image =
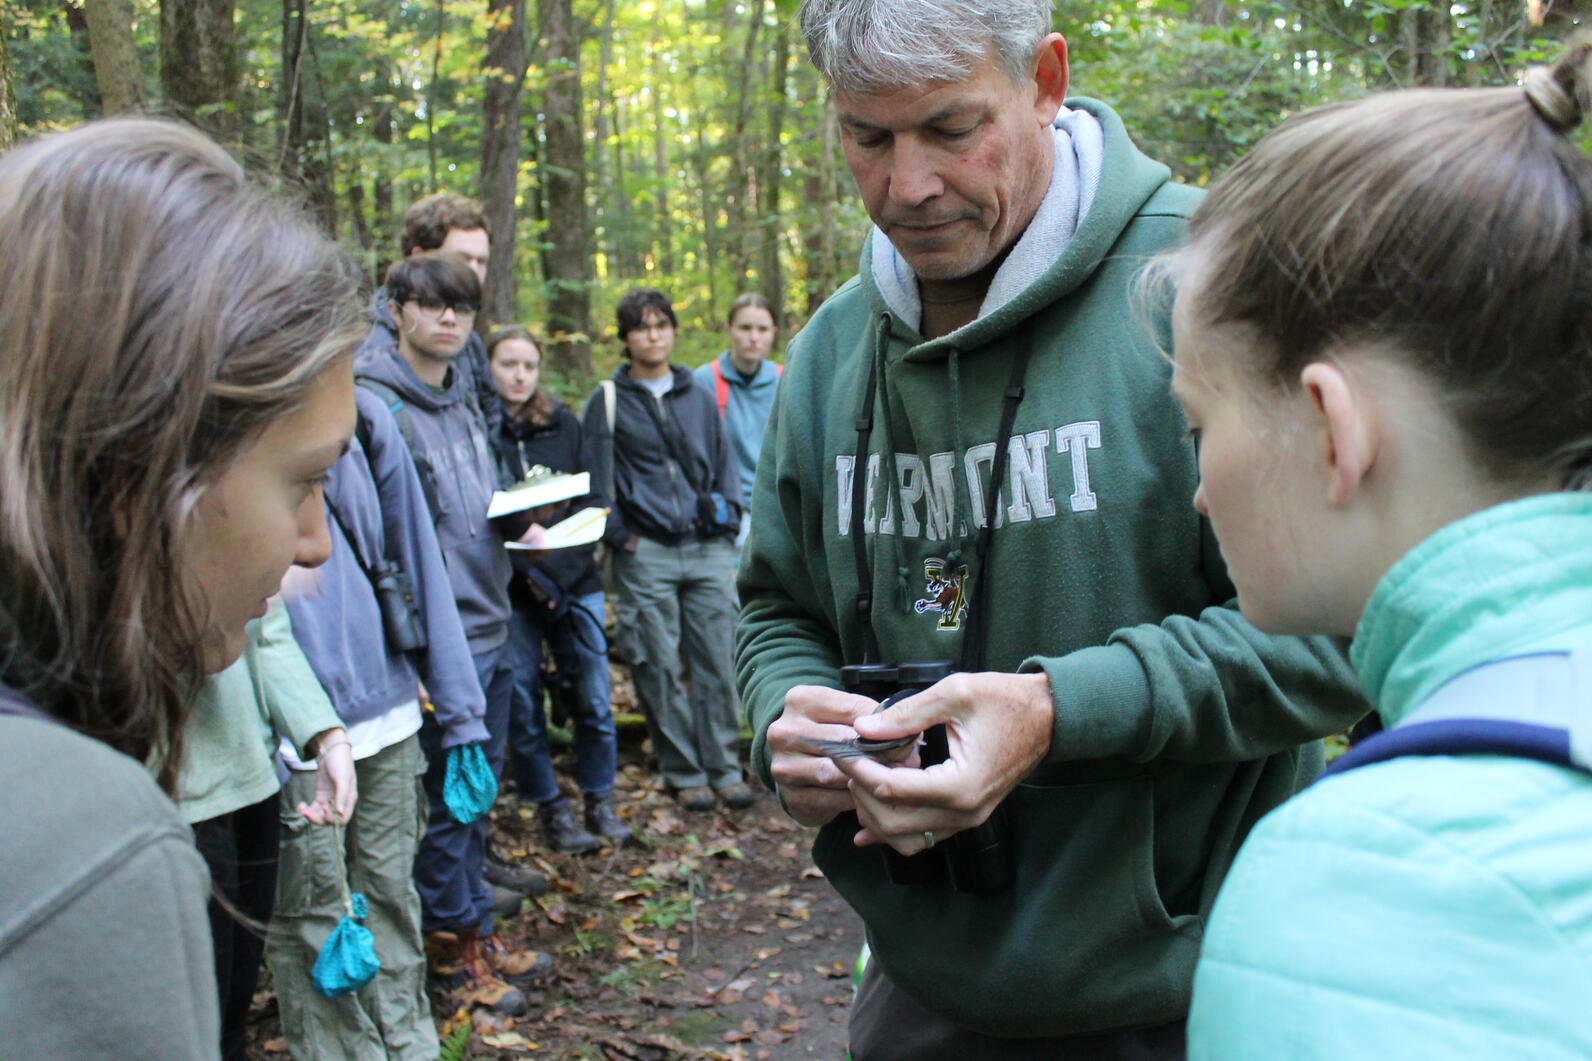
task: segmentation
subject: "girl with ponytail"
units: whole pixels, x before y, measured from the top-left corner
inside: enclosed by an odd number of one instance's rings
[[[1193,504],[1211,518],[1247,618],[1268,632],[1352,636],[1350,657],[1386,731],[1352,750],[1317,783],[1257,824],[1226,879],[1204,934],[1189,1031],[1192,1058],[1592,1057],[1592,490],[1592,164],[1567,138],[1587,109],[1592,46],[1579,39],[1553,67],[1530,71],[1519,88],[1402,91],[1312,111],[1287,122],[1211,188],[1192,223],[1188,245],[1158,269],[1176,285],[1174,389],[1200,441],[1201,483]]]

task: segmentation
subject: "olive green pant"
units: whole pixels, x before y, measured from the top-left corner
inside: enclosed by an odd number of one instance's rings
[[[613,571],[616,584],[616,642],[630,669],[638,700],[647,720],[651,741],[665,780],[676,789],[704,786],[722,787],[742,780],[738,758],[739,722],[732,667],[733,641],[737,610],[733,580],[736,561],[734,546],[727,538],[668,545],[642,538],[634,552],[615,553]],[[691,677],[689,699],[681,680],[681,649]]]
[[[293,808],[313,799],[315,774],[295,771],[281,792],[282,839],[276,905],[267,937],[266,952],[279,1001],[284,1036],[295,1061],[435,1061],[439,1045],[425,990],[425,963],[419,898],[413,883],[413,864],[428,810],[418,779],[425,766],[417,734],[355,763],[359,796],[353,818],[341,831],[349,888],[366,896],[369,914],[363,924],[372,934],[381,969],[371,983],[359,991],[333,999],[317,992],[311,974],[321,948],[344,914],[333,828],[310,825]]]

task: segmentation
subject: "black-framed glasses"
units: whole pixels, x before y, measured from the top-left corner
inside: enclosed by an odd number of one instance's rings
[[[451,309],[456,317],[474,317],[479,311],[480,307],[478,303],[468,301],[454,302],[432,298],[417,298],[409,300],[423,316],[433,319],[440,317],[444,309]]]

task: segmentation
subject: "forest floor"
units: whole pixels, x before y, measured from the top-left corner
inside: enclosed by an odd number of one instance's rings
[[[509,859],[536,867],[549,877],[551,890],[500,925],[500,934],[516,945],[550,953],[557,964],[551,979],[526,991],[533,1010],[523,1019],[496,1022],[451,1009],[444,995],[432,995],[444,1058],[575,1058],[584,1061],[663,1061],[667,1059],[762,1061],[802,1058],[844,1059],[853,967],[862,941],[860,923],[810,862],[811,832],[789,820],[765,791],[747,811],[692,814],[678,808],[656,775],[644,768],[640,748],[622,746],[615,805],[638,839],[631,845],[582,856],[549,854],[532,815],[510,795],[500,798],[492,817],[496,847]],[[250,1061],[279,1061],[287,1056],[267,973],[252,1016]],[[573,763],[559,761],[560,773],[569,777]]]

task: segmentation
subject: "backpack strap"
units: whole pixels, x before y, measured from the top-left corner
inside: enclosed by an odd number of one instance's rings
[[[1406,756],[1494,755],[1531,759],[1592,774],[1592,768],[1572,760],[1570,734],[1567,729],[1495,719],[1478,718],[1474,719],[1447,719],[1399,726],[1382,732],[1349,750],[1332,763],[1320,776],[1325,777],[1368,765]]]
[[[599,380],[599,387],[603,397],[607,425],[611,437],[615,428],[616,418],[616,401],[615,384],[612,379]]]
[[[1323,777],[1408,755],[1494,755],[1530,759],[1592,774],[1592,660],[1582,654],[1560,652],[1513,657],[1475,668],[1445,683],[1412,712],[1405,721],[1351,748],[1328,767]]]
[[[718,358],[709,363],[715,380],[715,393],[718,412],[721,419],[725,417],[729,393],[729,385],[722,373]]]
[[[392,414],[406,448],[409,452],[419,475],[426,503],[435,524],[447,514],[435,469],[429,457],[417,452],[414,445],[414,428],[407,404],[391,386],[373,377],[356,374],[356,383],[380,398]],[[370,425],[362,414],[356,421],[356,434],[369,459]]]

